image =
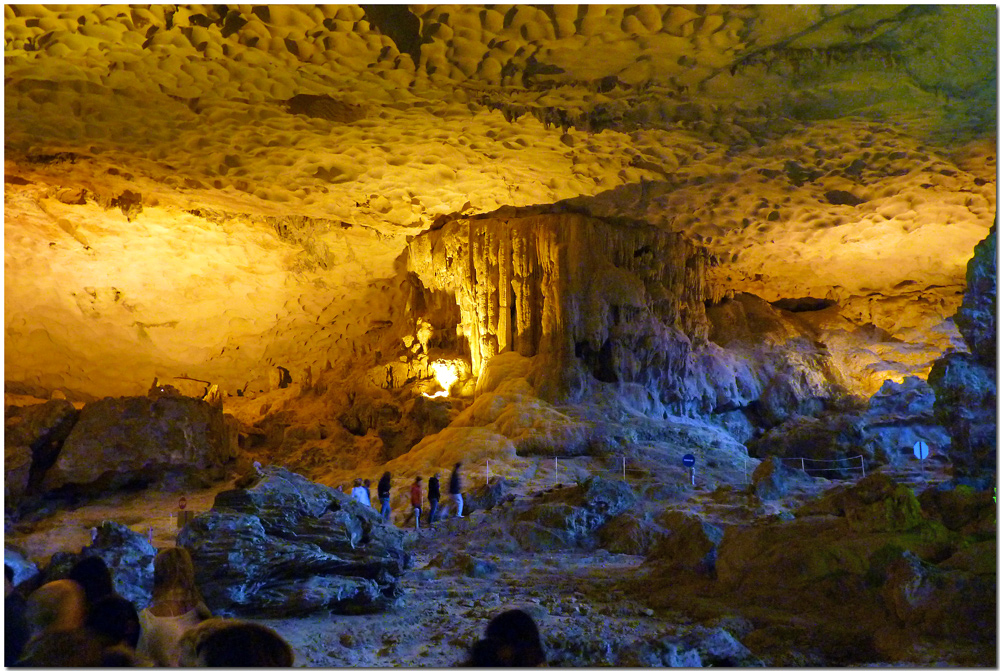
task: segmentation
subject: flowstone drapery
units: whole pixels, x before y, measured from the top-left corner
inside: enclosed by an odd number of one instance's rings
[[[490,216],[454,219],[409,241],[408,269],[416,275],[414,307],[424,310],[447,303],[442,294],[459,307],[460,323],[435,323],[435,329],[457,329],[467,339],[474,377],[491,357],[509,350],[528,356],[539,355],[535,370],[547,370],[539,390],[554,395],[578,390],[573,381],[581,365],[600,381],[655,383],[661,375],[684,375],[691,346],[707,342],[708,328],[704,305],[711,295],[704,278],[708,255],[681,236],[635,221],[606,221],[571,212],[501,211]],[[437,310],[438,319],[447,318],[443,311]]]

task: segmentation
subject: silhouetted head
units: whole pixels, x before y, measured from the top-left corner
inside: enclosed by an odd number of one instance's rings
[[[77,562],[69,572],[68,578],[77,582],[84,590],[88,605],[94,603],[103,597],[115,594],[111,571],[103,559],[96,555],[83,558]]]
[[[369,479],[365,479],[363,483],[363,486],[366,488],[370,487],[371,483],[371,480]]]
[[[154,599],[159,595],[168,591],[178,591],[192,597],[197,596],[192,558],[186,548],[179,547],[161,549],[154,559],[153,594]]]
[[[136,646],[140,635],[140,624],[137,610],[132,602],[118,595],[110,595],[99,600],[91,606],[85,622],[85,626],[102,637],[106,646],[118,645],[123,643],[133,650]]]
[[[83,626],[86,612],[86,600],[83,588],[74,580],[64,579],[47,583],[30,594],[27,600],[26,616],[34,637],[47,632],[73,630]]]
[[[41,635],[29,643],[19,664],[20,666],[65,668],[70,667],[104,667],[104,645],[97,634],[85,628],[77,628],[70,630],[52,631]]]
[[[415,481],[416,483],[420,483],[422,481],[422,477],[418,475],[417,477],[416,475]]]
[[[486,639],[497,643],[493,649],[501,662],[498,666],[536,666],[545,663],[545,654],[537,627],[530,615],[519,609],[513,609],[500,614],[492,619],[486,628]]]
[[[354,487],[358,487],[362,486],[362,480],[361,478],[357,478],[354,482]]]
[[[214,667],[291,667],[294,661],[294,654],[289,644],[271,628],[253,622],[233,621],[209,633],[196,647],[199,666]]]
[[[462,462],[457,462],[454,467],[455,469],[459,469],[462,465]]]

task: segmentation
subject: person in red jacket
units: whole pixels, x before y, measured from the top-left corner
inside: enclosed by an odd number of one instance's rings
[[[420,520],[422,499],[421,484],[422,479],[421,476],[416,476],[415,480],[410,489],[411,501],[413,508],[413,514],[415,517],[415,527],[418,532],[420,529]]]

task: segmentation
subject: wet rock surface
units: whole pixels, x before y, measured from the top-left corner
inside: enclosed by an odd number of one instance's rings
[[[402,532],[382,524],[377,513],[346,495],[281,468],[267,467],[252,486],[219,492],[212,509],[194,518],[178,535],[177,544],[190,550],[206,604],[217,614],[291,616],[321,609],[352,613],[381,611],[391,606],[400,595],[399,578],[410,560],[402,545]]]

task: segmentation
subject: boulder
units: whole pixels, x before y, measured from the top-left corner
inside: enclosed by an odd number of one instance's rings
[[[805,470],[813,475],[829,478],[852,478],[860,474],[859,446],[864,443],[865,436],[857,417],[851,414],[823,413],[819,417],[797,416],[771,429],[747,445],[751,453],[761,459],[771,455],[784,458],[804,458]]]
[[[846,518],[848,529],[858,532],[882,532],[905,531],[921,526],[927,519],[923,514],[918,500],[912,490],[904,484],[897,483],[886,474],[879,472],[868,476],[852,486],[830,489],[819,498],[802,505],[795,513],[797,517],[813,515],[833,515]]]
[[[637,555],[646,555],[655,544],[667,536],[667,532],[647,514],[640,516],[630,511],[626,511],[610,520],[599,529],[598,536],[600,547],[613,553]]]
[[[156,481],[169,471],[181,471],[197,479],[221,477],[223,465],[229,454],[228,434],[221,409],[198,399],[180,396],[161,396],[156,398],[142,397],[107,398],[85,405],[54,463],[44,476],[43,489],[50,490],[68,485],[98,490]]]
[[[111,571],[116,592],[133,603],[140,610],[148,606],[152,597],[153,575],[153,560],[157,553],[144,534],[138,533],[117,522],[105,521],[96,527],[94,541],[77,553],[60,552],[53,555],[42,574],[41,582],[45,583],[67,577],[71,568],[81,559],[92,556],[100,556]]]
[[[454,553],[447,551],[439,554],[428,563],[428,567],[432,567],[462,574],[470,577],[481,578],[496,574],[498,569],[495,563],[476,558],[465,552]]]
[[[790,468],[783,463],[781,459],[771,456],[761,462],[752,475],[752,491],[759,498],[765,501],[779,499],[787,495],[795,484],[810,484],[814,479],[800,469]]]
[[[944,570],[921,560],[910,552],[904,552],[888,569],[887,577],[880,593],[890,613],[900,623],[919,632],[948,638],[954,637],[984,641],[991,640],[995,643],[997,621],[996,612],[996,574],[979,575],[957,570]]]
[[[517,517],[517,522],[527,522],[554,533],[539,532],[533,528],[515,524],[511,532],[524,549],[536,551],[552,542],[565,542],[564,547],[596,548],[598,543],[595,532],[610,519],[634,505],[636,498],[629,485],[622,481],[592,477],[576,487],[556,489],[545,494],[539,503]],[[545,540],[540,545],[537,540]]]
[[[55,462],[80,413],[69,401],[62,399],[24,407],[9,406],[5,420],[5,493],[9,498],[6,503],[16,503]]]
[[[552,552],[576,547],[576,539],[568,532],[543,526],[536,523],[525,521],[519,521],[512,526],[510,533],[522,550],[530,552]]]
[[[5,475],[4,500],[5,508],[12,508],[22,499],[28,488],[32,462],[32,452],[28,446],[7,441],[4,446],[4,465]]]
[[[619,656],[617,665],[627,667],[640,667],[649,668],[653,667],[676,668],[700,668],[704,666],[697,650],[689,648],[676,637],[667,636],[633,646],[628,646]]]
[[[12,582],[15,586],[20,584],[35,577],[40,573],[38,567],[24,556],[24,553],[15,548],[5,546],[4,559],[4,564],[11,567],[14,573]]]
[[[474,489],[466,495],[465,510],[469,512],[484,510],[488,511],[514,498],[510,491],[510,485],[503,476],[495,478],[490,484],[484,484]]]
[[[195,565],[197,581],[207,605],[217,614],[229,616],[252,615],[274,617],[287,617],[326,608],[339,613],[379,612],[391,606],[401,596],[400,577],[411,559],[403,549],[403,532],[384,524],[378,514],[349,496],[279,467],[264,467],[260,478],[251,487],[220,492],[211,510],[194,518],[178,535],[177,544],[190,550]]]
[[[918,498],[922,510],[926,516],[939,520],[950,530],[970,534],[979,533],[996,534],[996,502],[990,491],[976,491],[965,485],[950,487],[951,483],[944,483],[924,489]]]
[[[696,625],[691,632],[683,637],[681,641],[685,647],[698,653],[703,666],[709,667],[762,667],[766,665],[724,628],[708,628]]]
[[[699,517],[678,511],[670,511],[661,516],[659,522],[669,531],[669,535],[659,540],[651,549],[646,563],[655,567],[660,571],[691,571],[705,575],[713,575],[715,571],[717,549],[724,536],[723,530],[719,527],[702,521]]]

